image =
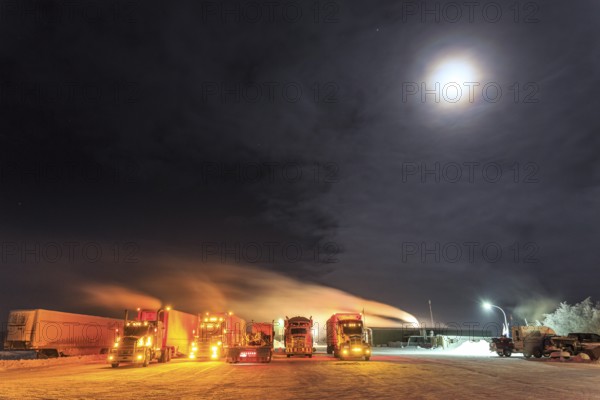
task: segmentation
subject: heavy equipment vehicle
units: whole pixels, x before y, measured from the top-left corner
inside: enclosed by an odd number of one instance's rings
[[[226,358],[227,362],[232,363],[244,362],[245,363],[269,363],[272,359],[274,343],[274,323],[262,322],[258,323],[252,322],[246,326],[246,336],[244,342],[230,347],[227,350]]]

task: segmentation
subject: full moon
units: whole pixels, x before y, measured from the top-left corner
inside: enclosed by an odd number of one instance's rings
[[[444,60],[435,67],[431,79],[434,83],[439,82],[441,86],[443,86],[449,83],[455,83],[462,85],[466,82],[473,82],[477,80],[478,73],[472,63],[466,60],[460,59],[452,59],[448,60]]]
[[[473,102],[472,94],[470,99],[470,94],[480,78],[480,72],[477,64],[471,61],[469,57],[446,57],[432,65],[429,69],[426,81],[427,85],[427,89],[436,91],[439,97],[439,104],[445,106],[464,106]]]

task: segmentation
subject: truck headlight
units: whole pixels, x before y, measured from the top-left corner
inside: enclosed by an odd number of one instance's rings
[[[348,350],[347,349],[343,349],[342,352],[345,356],[346,355],[348,354]]]
[[[137,356],[138,361],[139,360],[142,360],[143,356],[143,354],[142,356],[141,354]]]
[[[119,347],[119,343],[117,342],[115,342],[113,346],[114,348],[118,348]]]
[[[144,338],[142,337],[137,341],[137,345],[139,346],[143,346],[144,344]]]

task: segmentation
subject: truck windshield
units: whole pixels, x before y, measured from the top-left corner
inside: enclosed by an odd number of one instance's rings
[[[362,324],[354,322],[352,323],[348,323],[342,324],[342,327],[344,334],[349,335],[361,335],[362,333]]]
[[[306,329],[304,328],[292,328],[291,330],[291,334],[297,334],[302,335],[306,334]]]
[[[148,326],[126,326],[124,330],[124,336],[130,336],[137,337],[146,335],[148,331]]]

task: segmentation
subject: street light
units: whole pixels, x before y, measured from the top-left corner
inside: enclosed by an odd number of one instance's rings
[[[504,317],[503,335],[506,335],[507,337],[511,337],[510,336],[506,314],[502,308],[498,306],[492,304],[488,302],[483,302],[483,307],[487,310],[491,310],[492,308],[496,308],[500,310],[502,313]]]

